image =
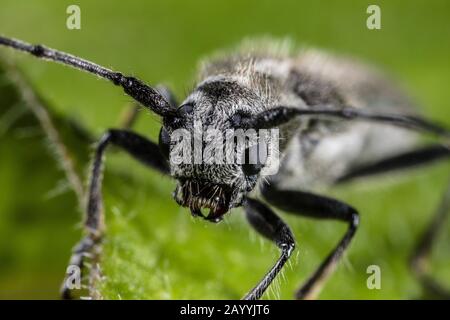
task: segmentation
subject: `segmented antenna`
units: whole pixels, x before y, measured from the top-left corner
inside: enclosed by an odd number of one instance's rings
[[[409,129],[431,133],[445,138],[450,139],[450,131],[443,127],[426,119],[412,115],[406,115],[376,112],[350,107],[341,108],[319,107],[315,107],[308,109],[304,109],[288,107],[277,107],[263,112],[251,118],[242,118],[238,126],[244,128],[252,128],[259,129],[270,128],[281,125],[289,121],[293,118],[299,116],[315,116],[332,117],[347,120],[361,120],[384,123],[391,125],[403,127]]]
[[[20,51],[26,52],[41,59],[53,61],[73,67],[73,68],[87,72],[108,80],[114,84],[123,88],[126,93],[138,102],[157,114],[164,117],[174,113],[169,104],[162,95],[158,93],[155,89],[147,85],[142,81],[133,77],[125,76],[119,72],[115,72],[109,69],[89,61],[70,54],[46,47],[42,45],[34,45],[15,39],[0,36],[0,44]]]

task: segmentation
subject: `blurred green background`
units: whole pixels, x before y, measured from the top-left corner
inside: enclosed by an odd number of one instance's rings
[[[261,36],[290,37],[296,42],[358,57],[371,62],[393,75],[424,108],[425,114],[450,126],[450,1],[300,1],[238,0],[216,1],[132,1],[0,0],[0,34],[54,47],[137,76],[153,84],[162,82],[171,86],[181,100],[192,86],[198,61],[212,52],[235,45],[244,38]],[[240,210],[234,210],[225,222],[218,225],[192,219],[187,210],[178,207],[171,198],[174,182],[144,168],[121,153],[108,155],[104,194],[108,228],[102,267],[105,277],[98,287],[103,297],[115,299],[138,298],[218,298],[239,298],[259,280],[278,255],[276,248],[249,229]],[[56,298],[70,250],[80,235],[80,217],[75,196],[64,184],[64,176],[52,156],[37,123],[21,104],[5,98],[11,89],[0,88],[0,174],[0,298]],[[423,293],[407,267],[407,258],[419,234],[429,220],[444,188],[450,172],[449,164],[440,165],[404,175],[392,175],[330,191],[331,194],[349,202],[361,211],[361,226],[344,260],[324,288],[320,298],[337,299],[406,299],[423,297]],[[97,137],[107,128],[116,126],[122,109],[130,100],[118,89],[89,75],[0,48],[16,63],[52,110],[61,117],[73,119],[84,126]],[[335,222],[315,221],[283,215],[295,232],[299,249],[291,264],[265,297],[290,299],[296,287],[312,272],[345,231],[345,225]],[[433,253],[432,273],[450,287],[450,228],[448,223]],[[135,128],[155,140],[159,125],[158,118],[144,111]],[[379,4],[382,14],[382,29],[373,31],[366,29],[368,4]],[[67,30],[66,25],[66,9],[71,3],[81,6],[81,30]],[[382,273],[382,290],[368,290],[366,268],[373,264],[380,265]],[[23,109],[17,115],[11,108]]]

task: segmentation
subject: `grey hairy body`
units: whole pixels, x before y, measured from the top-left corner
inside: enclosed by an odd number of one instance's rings
[[[200,84],[215,82],[219,79],[232,79],[258,96],[257,100],[263,101],[260,107],[252,106],[255,113],[281,105],[297,108],[313,108],[319,106],[366,108],[393,113],[411,113],[416,108],[409,97],[387,77],[370,66],[351,59],[334,56],[318,50],[310,49],[292,51],[283,43],[274,46],[272,42],[271,47],[263,46],[247,46],[237,53],[221,55],[204,63],[200,76]],[[294,120],[281,127],[280,151],[281,163],[278,174],[270,179],[281,187],[299,189],[312,189],[333,184],[335,180],[354,167],[372,162],[411,149],[416,143],[417,137],[415,133],[388,125],[364,122],[310,118],[306,116]],[[227,107],[233,109],[233,104],[228,103]]]

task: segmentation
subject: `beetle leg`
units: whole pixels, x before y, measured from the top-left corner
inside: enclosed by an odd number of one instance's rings
[[[292,253],[295,247],[295,241],[291,231],[289,228],[272,210],[262,203],[254,199],[246,198],[245,209],[247,219],[256,231],[276,244],[281,250],[281,255],[275,264],[267,273],[263,278],[250,292],[245,295],[244,300],[255,300],[260,298],[288,260]]]
[[[160,152],[158,145],[137,134],[130,131],[120,130],[109,130],[101,139],[98,144],[95,152],[91,174],[85,223],[84,223],[86,235],[74,248],[70,261],[70,265],[77,266],[82,273],[86,257],[90,257],[96,255],[100,246],[104,231],[104,217],[102,205],[101,186],[104,153],[108,145],[112,144],[119,147],[141,162],[168,175],[169,171],[168,164]],[[71,288],[69,278],[67,274],[61,289],[61,294],[64,299],[71,299]]]
[[[414,249],[410,259],[410,268],[420,282],[426,293],[430,294],[431,296],[446,299],[450,299],[450,291],[444,288],[428,274],[428,263],[430,259],[431,250],[433,245],[436,241],[437,236],[444,226],[450,211],[450,183],[449,183],[445,192],[432,220],[425,230]]]
[[[427,266],[432,247],[450,211],[450,183],[432,220],[415,247],[410,259],[409,264],[412,271],[420,282],[425,291],[433,296],[450,299],[450,291],[441,287],[431,276],[427,274]],[[337,179],[337,183],[345,183],[362,177],[379,175],[393,171],[413,168],[419,166],[429,165],[437,161],[450,158],[450,148],[438,144],[434,144],[394,156],[366,165],[351,169],[349,172]]]
[[[337,245],[330,253],[313,274],[300,288],[296,293],[296,298],[301,299],[308,299],[315,298],[319,292],[323,284],[333,271],[352,239],[357,229],[359,222],[359,214],[354,208],[340,201],[330,198],[310,193],[297,191],[283,190],[279,190],[271,184],[266,184],[262,189],[263,195],[269,203],[281,209],[294,214],[320,219],[331,219],[343,221],[348,223],[348,229]]]
[[[344,183],[357,178],[382,174],[397,170],[405,169],[431,164],[436,161],[450,158],[450,148],[439,144],[434,144],[432,145],[423,147],[384,159],[380,160],[376,162],[354,168],[337,179],[336,183]]]

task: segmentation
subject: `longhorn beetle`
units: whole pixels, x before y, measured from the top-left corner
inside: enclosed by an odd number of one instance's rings
[[[311,192],[319,185],[333,185],[361,177],[429,163],[450,157],[448,142],[450,131],[415,114],[411,101],[378,72],[360,63],[313,50],[305,50],[294,53],[275,49],[276,44],[244,49],[214,58],[204,63],[199,74],[199,83],[178,107],[169,91],[155,89],[137,78],[125,75],[69,54],[40,45],[34,45],[11,38],[0,37],[0,44],[32,55],[41,59],[62,63],[105,79],[117,86],[141,105],[160,116],[163,124],[157,144],[129,130],[113,129],[107,131],[98,142],[93,160],[85,222],[85,235],[74,249],[70,263],[83,267],[83,257],[87,255],[101,242],[104,232],[101,189],[102,166],[104,153],[109,145],[115,145],[150,167],[176,179],[178,183],[173,197],[181,206],[188,207],[192,214],[217,223],[232,208],[243,207],[248,221],[256,231],[276,244],[282,254],[257,285],[245,295],[243,299],[259,299],[289,259],[295,249],[295,239],[290,229],[269,205],[295,215],[346,222],[349,226],[343,237],[317,269],[295,294],[298,299],[311,298],[317,295],[321,285],[332,272],[359,227],[359,215],[358,210],[341,201]],[[279,128],[281,164],[278,174],[262,178],[261,171],[265,165],[261,162],[226,165],[204,163],[185,165],[174,164],[170,159],[172,145],[171,134],[178,128],[193,132],[195,120],[221,131],[228,129],[256,129]],[[422,257],[430,247],[435,232],[449,210],[450,195],[448,190],[439,211],[419,246],[413,262]],[[412,131],[434,134],[442,142],[416,148]],[[422,276],[423,283],[445,292],[427,276]],[[63,286],[63,297],[70,297],[70,290]],[[201,212],[205,207],[210,210],[207,216]]]

